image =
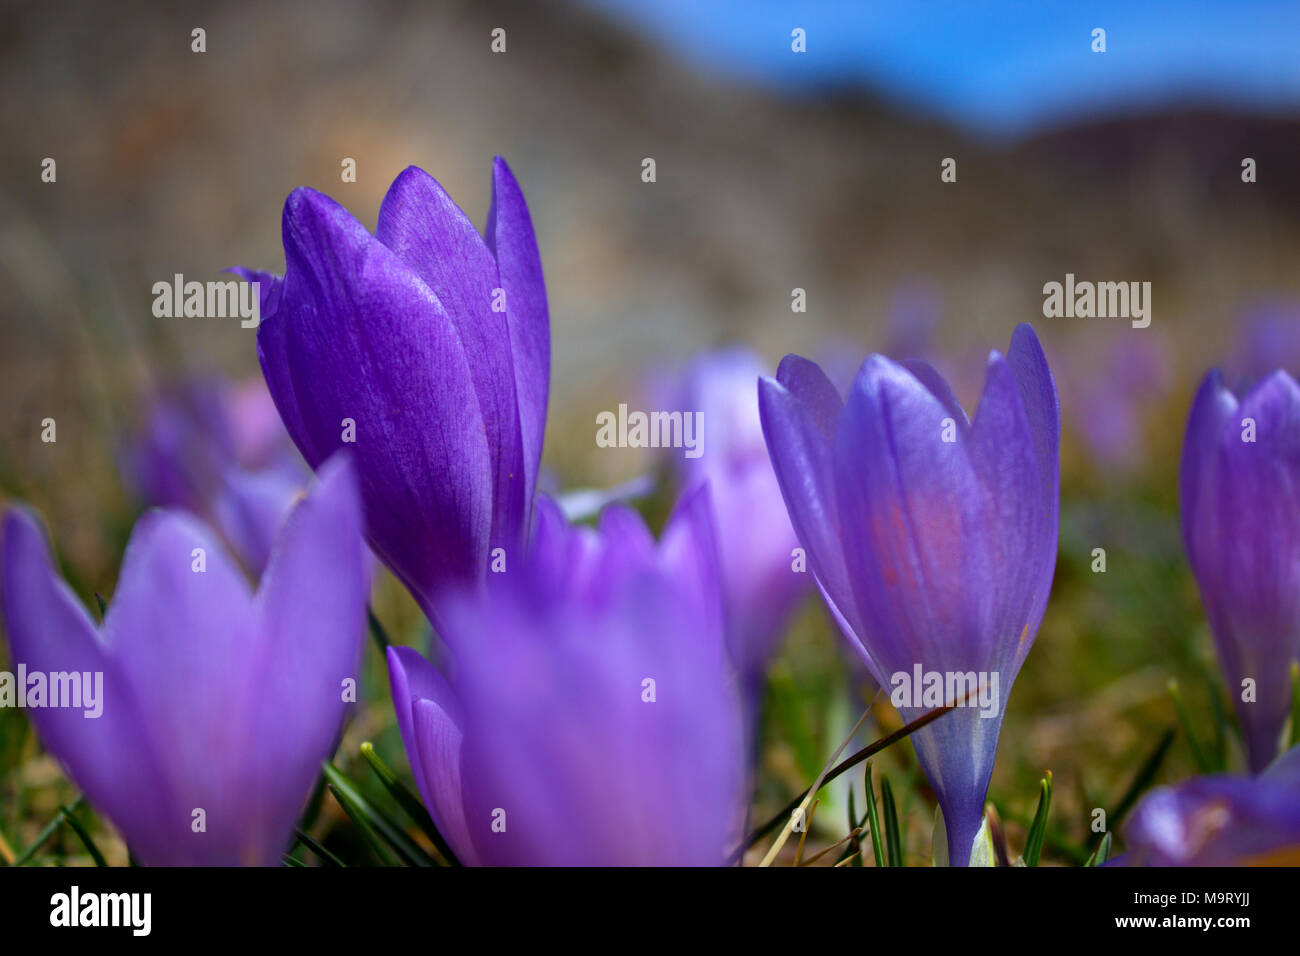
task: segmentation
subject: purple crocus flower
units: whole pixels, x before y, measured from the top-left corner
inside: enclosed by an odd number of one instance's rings
[[[1289,666],[1300,654],[1300,387],[1287,373],[1279,370],[1260,382],[1239,400],[1224,384],[1217,370],[1209,372],[1193,402],[1182,452],[1180,502],[1185,545],[1215,639],[1218,656],[1242,730],[1250,769],[1258,772],[1276,756],[1289,705]]]
[[[1093,461],[1109,470],[1128,471],[1141,464],[1146,450],[1144,440],[1144,417],[1164,394],[1169,381],[1168,360],[1162,341],[1146,331],[1125,331],[1115,335],[1101,347],[1100,352],[1076,349],[1063,377],[1073,428],[1084,441]]]
[[[249,568],[258,574],[265,568],[275,536],[289,510],[306,485],[308,473],[280,423],[269,393],[261,381],[233,384],[217,378],[200,378],[164,390],[151,401],[142,427],[123,447],[121,457],[123,476],[145,506],[185,509],[214,524]]]
[[[765,368],[759,357],[747,349],[734,348],[704,355],[693,361],[682,374],[674,401],[665,406],[703,413],[703,455],[692,460],[674,449],[670,456],[685,488],[708,481],[717,529],[717,540],[727,606],[731,654],[751,698],[761,691],[765,668],[797,605],[812,587],[811,575],[795,569],[798,541],[789,522],[763,436],[755,387]]]
[[[959,681],[982,687],[965,704],[911,737],[942,808],[952,860],[965,864],[979,829],[1006,700],[1044,614],[1056,560],[1059,499],[1059,408],[1053,377],[1031,327],[1017,327],[1007,355],[990,354],[985,387],[974,421],[969,421],[942,378],[928,365],[914,361],[899,364],[875,354],[863,362],[846,403],[816,365],[794,354],[783,359],[776,379],[762,379],[759,390],[764,432],[790,515],[832,614],[882,687],[888,687],[905,720],[912,720],[939,703],[954,702]]]
[[[1224,775],[1192,779],[1174,787],[1160,787],[1144,797],[1123,829],[1127,851],[1117,863],[1145,866],[1203,866],[1300,865],[1300,746],[1280,757],[1258,778]]]
[[[495,160],[492,204],[483,236],[430,175],[412,166],[396,177],[383,202],[374,236],[334,200],[309,188],[296,189],[286,200],[283,217],[285,279],[241,269],[239,274],[261,283],[263,314],[258,334],[258,353],[268,385],[289,433],[314,468],[345,443],[354,448],[369,541],[378,555],[410,589],[432,620],[439,595],[448,589],[483,580],[490,558],[520,558],[530,515],[542,447],[549,381],[549,329],[541,264],[525,199],[506,163]]]
[[[738,837],[742,808],[743,728],[734,674],[728,665],[706,488],[684,498],[657,546],[638,515],[621,505],[604,510],[597,529],[567,526],[556,505],[543,498],[530,560],[493,581],[489,595],[448,602],[446,639],[451,655],[451,682],[411,648],[388,650],[393,697],[405,748],[424,801],[455,854],[463,863],[543,865],[720,865]]]
[[[97,626],[54,569],[38,522],[21,508],[4,512],[0,593],[15,669],[27,677],[29,715],[47,749],[61,761],[92,804],[114,822],[137,858],[149,865],[272,865],[278,863],[302,807],[338,735],[345,712],[346,679],[356,681],[367,589],[356,482],[349,465],[339,460],[322,467],[318,486],[291,512],[256,595],[203,525],[181,511],[151,511],[136,524],[104,623]],[[94,708],[53,706],[51,674],[80,674],[82,687],[96,687]],[[34,674],[49,688],[41,706],[30,697]]]

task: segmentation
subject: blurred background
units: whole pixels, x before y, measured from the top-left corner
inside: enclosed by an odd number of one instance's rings
[[[1057,779],[1050,862],[1078,862],[1091,807],[1114,807],[1176,717],[1165,684],[1175,677],[1208,738],[1222,697],[1198,597],[1183,557],[1177,518],[1176,461],[1192,391],[1212,364],[1244,384],[1277,366],[1300,372],[1300,58],[1300,5],[1287,2],[828,2],[640,0],[212,4],[46,3],[0,4],[0,492],[41,512],[77,592],[110,596],[126,535],[147,500],[128,451],[159,397],[197,382],[258,381],[254,333],[233,320],[152,317],[155,281],[216,279],[231,264],[283,271],[279,212],[290,189],[309,184],[336,197],[370,228],[392,177],[412,163],[432,172],[480,226],[488,210],[491,156],[505,155],[528,196],[545,266],[552,322],[552,395],[544,461],[558,487],[614,485],[657,467],[636,451],[595,447],[595,414],[637,400],[638,386],[701,350],[746,343],[773,369],[787,351],[825,361],[844,385],[867,352],[929,358],[973,410],[988,349],[1004,349],[1017,322],[1033,322],[1057,376],[1065,425],[1061,550],[1051,605],[1010,703],[991,795],[1016,843],[1047,768]],[[769,813],[809,783],[861,709],[859,682],[818,602],[809,601],[771,671],[755,814]],[[17,712],[0,711],[0,834],[24,846],[72,792]],[[1043,283],[1077,278],[1152,283],[1151,325],[1140,330],[1121,319],[1043,318]],[[352,726],[344,751],[369,738],[404,771],[379,658],[371,648],[371,704]],[[882,765],[906,777],[902,810],[910,851],[927,858],[931,810],[908,748],[894,748]],[[375,607],[400,640],[422,640],[414,605],[388,580]],[[1181,738],[1161,762],[1156,779],[1177,779],[1195,768]],[[58,442],[41,442],[43,419],[56,419]],[[806,290],[807,312],[791,311],[792,289]],[[57,160],[57,182],[41,181],[44,158]],[[356,160],[356,183],[340,181],[343,159]],[[1106,573],[1090,570],[1096,547],[1107,549]],[[955,184],[939,178],[946,157],[957,160]],[[491,51],[491,30],[505,29],[506,52]],[[206,53],[191,52],[193,29],[206,31]],[[1092,52],[1094,28],[1106,30],[1106,52]],[[1242,182],[1244,158],[1254,159],[1258,181]],[[656,182],[642,182],[643,159],[655,159]],[[791,50],[794,29],[805,30],[806,53]],[[844,832],[841,809],[827,836]]]

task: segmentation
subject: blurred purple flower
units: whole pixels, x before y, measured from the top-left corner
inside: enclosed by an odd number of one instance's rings
[[[142,429],[128,440],[120,455],[124,477],[145,506],[182,508],[215,525],[250,569],[259,574],[265,567],[276,532],[306,484],[308,474],[284,431],[266,388],[260,380],[236,385],[217,378],[199,379],[164,391],[151,402]]]
[[[664,406],[703,412],[704,454],[692,460],[676,452],[670,456],[685,489],[709,482],[728,616],[730,652],[751,699],[761,690],[766,666],[786,628],[793,610],[812,587],[811,575],[793,570],[794,552],[799,544],[787,515],[765,443],[758,409],[757,382],[764,373],[764,363],[749,350],[735,348],[701,356],[690,364],[681,377],[675,401]]]
[[[1093,355],[1076,356],[1066,365],[1066,388],[1070,396],[1071,421],[1097,463],[1108,468],[1130,467],[1141,463],[1144,451],[1143,416],[1145,404],[1163,394],[1169,382],[1168,360],[1160,340],[1145,332],[1120,335],[1111,340],[1100,357]]]
[[[93,805],[113,820],[136,857],[148,865],[275,865],[288,844],[295,820],[336,740],[345,713],[343,680],[356,679],[366,592],[358,494],[350,465],[339,460],[322,467],[319,484],[288,518],[258,591],[252,595],[244,578],[202,526],[180,511],[151,511],[138,522],[127,549],[116,593],[102,625],[98,627],[53,569],[40,526],[24,509],[4,513],[2,588],[4,618],[15,665],[31,673],[102,673],[100,716],[88,716],[83,708],[35,706],[27,712],[48,750],[60,760]]]
[[[525,199],[503,159],[494,163],[492,204],[483,236],[432,177],[414,166],[399,175],[384,198],[374,236],[331,198],[305,187],[290,193],[282,215],[286,277],[236,270],[261,285],[264,311],[257,338],[262,370],[290,435],[313,468],[346,442],[352,444],[362,492],[368,538],[378,555],[410,589],[431,619],[443,590],[483,579],[491,552],[501,547],[509,561],[520,555],[529,523],[543,440],[549,382],[549,328],[541,264]]]
[[[1158,788],[1144,797],[1123,829],[1127,851],[1117,863],[1140,866],[1201,866],[1300,865],[1300,748],[1293,748],[1257,778],[1230,776],[1196,778],[1175,786]]]
[[[942,310],[942,300],[937,288],[927,282],[917,280],[904,285],[895,291],[888,312],[884,354],[901,359],[915,359],[930,360],[935,346],[935,335]]]
[[[1182,452],[1180,502],[1185,545],[1214,636],[1221,667],[1240,722],[1251,769],[1258,772],[1276,756],[1289,708],[1289,666],[1300,654],[1300,388],[1286,372],[1276,371],[1238,401],[1216,370],[1207,375],[1192,405]],[[1253,680],[1253,699],[1243,700],[1243,680]]]
[[[618,505],[604,510],[597,529],[568,526],[552,501],[542,499],[531,559],[494,580],[488,594],[447,602],[445,637],[451,654],[451,683],[413,649],[395,647],[388,651],[393,697],[406,752],[426,806],[460,861],[472,864],[583,865],[719,865],[738,838],[742,805],[743,729],[735,677],[728,664],[707,488],[685,497],[657,545],[636,512]]]
[[[964,865],[979,829],[1006,700],[1044,614],[1056,564],[1059,501],[1059,408],[1052,374],[1031,327],[1016,328],[1007,357],[992,352],[976,419],[970,423],[941,376],[917,360],[899,364],[874,354],[863,363],[846,403],[816,365],[793,354],[781,362],[776,380],[762,379],[759,392],[764,431],[791,518],[831,611],[882,687],[899,688],[895,674],[982,675],[988,691],[996,678],[996,711],[976,708],[973,699],[911,737],[943,810],[952,860]],[[900,712],[910,721],[931,708],[913,701]]]

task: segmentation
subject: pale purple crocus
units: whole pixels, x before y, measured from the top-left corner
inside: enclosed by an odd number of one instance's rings
[[[1221,668],[1241,726],[1250,769],[1258,772],[1277,755],[1290,704],[1290,666],[1300,655],[1300,388],[1287,372],[1275,371],[1239,399],[1226,386],[1217,370],[1208,374],[1192,404],[1182,453],[1180,501],[1184,541],[1212,630]]]
[[[1146,795],[1124,826],[1125,853],[1116,863],[1137,866],[1275,866],[1300,864],[1300,746],[1279,757],[1258,777],[1221,775],[1193,779],[1172,787],[1161,787]]]
[[[297,497],[306,486],[309,475],[280,421],[264,382],[231,383],[216,377],[200,378],[161,390],[150,402],[141,428],[124,443],[120,456],[124,478],[141,503],[150,507],[181,508],[214,525],[243,561],[255,574],[264,570],[276,533]]]
[[[984,391],[974,420],[970,422],[943,379],[929,365],[914,361],[899,364],[874,354],[864,362],[845,402],[817,365],[797,356],[786,356],[775,378],[760,381],[760,406],[769,449],[795,530],[807,550],[822,593],[845,635],[909,722],[939,703],[955,703],[958,678],[965,682],[965,704],[912,736],[918,756],[941,804],[952,861],[966,864],[982,823],[984,803],[1007,697],[1043,618],[1056,562],[1059,500],[1059,405],[1051,372],[1031,327],[1017,327],[1007,355],[990,354]],[[923,691],[932,674],[944,681],[938,698]]]
[[[764,372],[762,359],[748,349],[737,347],[699,356],[682,373],[667,407],[703,415],[703,455],[689,459],[678,448],[666,451],[684,489],[706,481],[710,488],[728,616],[730,651],[752,703],[761,690],[768,661],[785,632],[794,609],[814,585],[786,511],[763,436],[755,385]]]
[[[40,525],[26,510],[11,507],[4,513],[0,591],[14,669],[28,675],[27,713],[47,750],[59,760],[93,806],[112,820],[137,858],[146,865],[276,865],[291,839],[294,824],[340,732],[348,700],[355,697],[367,589],[356,479],[346,461],[331,461],[321,469],[319,483],[288,517],[256,594],[207,529],[183,511],[151,510],[136,524],[104,623],[97,624],[54,570]],[[59,706],[48,691],[40,707],[31,696],[32,675],[60,674],[81,674],[83,687],[98,686],[94,708]]]
[[[542,498],[531,559],[492,581],[489,593],[448,602],[444,634],[450,655],[449,680],[416,651],[395,646],[388,651],[393,698],[403,741],[420,792],[441,833],[462,863],[508,865],[721,865],[738,838],[743,810],[743,725],[735,676],[727,661],[718,577],[706,488],[684,499],[657,544],[636,513],[620,505],[605,509],[596,528],[568,526],[554,503]]]
[[[1084,441],[1095,466],[1122,473],[1130,471],[1142,463],[1146,454],[1144,417],[1164,394],[1169,384],[1169,363],[1162,341],[1148,332],[1127,330],[1117,333],[1096,353],[1074,349],[1064,377],[1072,427]]]
[[[282,215],[286,276],[236,270],[261,285],[263,313],[257,336],[262,369],[286,428],[310,465],[316,467],[339,447],[351,447],[360,480],[368,538],[375,552],[404,582],[436,625],[440,594],[483,579],[490,561],[509,564],[523,554],[540,462],[549,386],[549,326],[541,262],[524,196],[503,159],[494,163],[492,201],[482,236],[431,175],[413,166],[397,176],[382,204],[374,236],[333,199],[304,187],[289,195]]]

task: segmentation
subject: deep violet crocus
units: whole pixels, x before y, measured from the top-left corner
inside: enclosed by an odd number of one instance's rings
[[[1300,655],[1300,387],[1286,372],[1276,371],[1238,399],[1224,384],[1218,371],[1209,372],[1192,404],[1182,453],[1180,501],[1184,542],[1214,636],[1218,657],[1241,726],[1250,768],[1258,772],[1277,755],[1290,704],[1289,667]]]
[[[699,356],[682,372],[674,400],[664,406],[703,413],[703,455],[692,460],[673,448],[670,456],[685,489],[707,480],[716,523],[719,557],[727,606],[731,652],[752,702],[761,691],[766,666],[782,635],[797,604],[811,591],[812,580],[795,555],[799,544],[788,518],[764,440],[757,402],[756,383],[764,371],[762,360],[748,349],[732,348]]]
[[[25,509],[9,508],[4,515],[0,586],[13,663],[28,674],[102,674],[100,714],[92,718],[83,708],[31,706],[27,712],[47,750],[59,759],[93,805],[112,820],[137,858],[147,865],[275,865],[289,842],[295,821],[337,739],[345,713],[346,680],[356,681],[367,591],[358,492],[350,464],[332,460],[321,469],[318,485],[291,511],[256,594],[205,527],[183,511],[151,510],[135,525],[112,602],[100,627],[56,574],[39,524]]]
[[[449,680],[414,649],[393,647],[388,652],[393,698],[403,742],[425,805],[460,862],[470,864],[575,865],[721,865],[738,838],[743,808],[743,730],[738,692],[726,651],[707,488],[686,496],[657,544],[636,513],[619,504],[605,509],[596,528],[568,526],[550,499],[541,499],[531,558],[503,575],[493,575],[488,593],[448,603],[444,636],[450,653]]]
[[[308,188],[296,189],[286,200],[283,216],[284,279],[243,269],[239,274],[262,285],[262,316],[258,334],[259,359],[273,398],[294,442],[314,468],[345,443],[353,448],[364,508],[367,537],[377,555],[404,582],[436,625],[439,595],[483,578],[491,557],[519,558],[530,520],[542,446],[549,384],[549,328],[541,264],[525,199],[505,161],[496,158],[486,231],[481,235],[430,174],[412,166],[396,177],[382,204],[374,236],[333,199]]]
[[[910,679],[919,671],[928,686],[937,674],[946,690],[960,674],[982,688],[956,709],[912,736],[918,756],[940,802],[953,863],[966,864],[982,823],[984,803],[1007,697],[1044,614],[1056,560],[1059,502],[1059,407],[1053,377],[1031,327],[1016,328],[1007,356],[990,353],[985,386],[974,420],[970,422],[943,379],[929,366],[913,360],[899,364],[875,354],[863,363],[845,402],[817,365],[792,354],[781,363],[776,379],[761,379],[759,389],[764,431],[789,512],[831,612],[876,679],[893,696],[904,690],[900,712],[909,721],[932,709]],[[955,702],[958,695],[944,690],[942,703]]]
[[[1123,828],[1126,852],[1116,863],[1147,866],[1199,866],[1300,865],[1300,746],[1279,757],[1258,777],[1224,775],[1196,778],[1172,787],[1160,787],[1145,796]]]

